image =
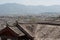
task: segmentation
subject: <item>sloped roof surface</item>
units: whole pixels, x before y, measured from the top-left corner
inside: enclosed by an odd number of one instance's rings
[[[26,35],[24,33],[20,31],[17,27],[8,27],[11,29],[16,33],[20,35],[18,36],[21,36]]]
[[[37,29],[38,37],[43,38],[60,38],[60,26],[48,25],[40,25],[39,23],[39,29]]]
[[[28,35],[29,34],[33,37],[34,37],[34,33],[35,27],[38,25],[34,24],[19,24],[27,33],[28,31]]]

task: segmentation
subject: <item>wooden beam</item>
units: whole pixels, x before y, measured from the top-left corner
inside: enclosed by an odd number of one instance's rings
[[[37,23],[18,23],[21,24],[40,24],[51,25],[55,25],[60,26],[60,23],[52,22],[39,22]]]
[[[24,34],[32,39],[33,37],[27,32],[25,31],[27,30],[25,30],[19,25],[17,21],[16,22],[16,27],[24,33]]]

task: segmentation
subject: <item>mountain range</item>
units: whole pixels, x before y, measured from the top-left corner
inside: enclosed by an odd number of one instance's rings
[[[0,15],[31,15],[38,14],[36,15],[41,14],[52,14],[50,15],[54,14],[58,14],[59,16],[60,12],[60,5],[45,6],[41,5],[37,6],[25,5],[13,3],[7,3],[5,4],[0,4]]]

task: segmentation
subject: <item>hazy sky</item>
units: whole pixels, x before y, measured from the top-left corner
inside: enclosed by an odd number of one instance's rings
[[[27,5],[60,5],[60,0],[0,0],[0,4],[7,3],[15,3]]]

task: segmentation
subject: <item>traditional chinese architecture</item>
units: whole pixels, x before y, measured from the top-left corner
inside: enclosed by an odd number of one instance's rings
[[[4,26],[0,26],[0,40],[60,40],[60,23],[58,22],[59,23],[53,22],[47,22],[33,23],[19,23],[16,21],[17,22],[12,25],[8,25],[11,23],[6,23],[6,25]]]
[[[6,27],[5,27],[1,29],[0,30],[0,39],[3,40],[33,40],[33,36],[30,34],[29,33],[27,30],[27,29],[22,28],[21,26],[17,24],[14,26],[9,26],[7,23]]]

